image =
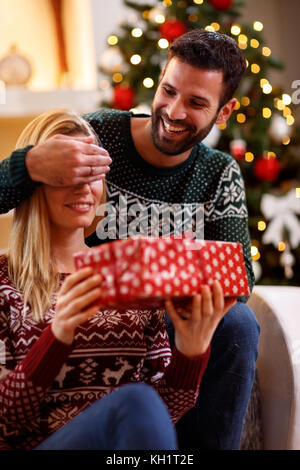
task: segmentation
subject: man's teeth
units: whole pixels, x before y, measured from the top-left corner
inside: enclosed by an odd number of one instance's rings
[[[165,127],[168,132],[182,132],[186,131],[186,128],[173,127],[173,126],[169,124],[165,121],[163,120],[164,127]]]

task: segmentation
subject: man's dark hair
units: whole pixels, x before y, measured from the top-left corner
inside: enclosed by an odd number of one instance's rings
[[[220,108],[228,101],[232,98],[246,69],[246,60],[235,40],[226,35],[215,32],[211,32],[204,29],[193,30],[177,38],[170,46],[167,64],[173,58],[177,58],[181,61],[195,67],[223,72],[223,93],[220,99]]]

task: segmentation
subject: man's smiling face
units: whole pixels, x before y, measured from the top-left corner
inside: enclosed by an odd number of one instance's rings
[[[155,147],[161,152],[168,155],[178,155],[187,151],[206,137],[217,120],[220,112],[219,107],[220,98],[223,91],[223,73],[219,71],[200,69],[183,62],[176,58],[172,58],[168,65],[160,82],[152,104],[152,136]]]

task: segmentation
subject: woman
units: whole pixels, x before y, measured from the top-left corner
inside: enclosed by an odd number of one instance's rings
[[[104,309],[94,305],[101,292],[101,278],[88,268],[75,272],[72,257],[74,253],[88,248],[84,241],[84,232],[94,220],[97,207],[105,198],[102,178],[96,182],[61,188],[42,185],[35,190],[31,197],[20,204],[15,211],[8,252],[0,261],[0,339],[5,346],[6,364],[0,370],[0,432],[2,448],[21,449],[176,449],[176,438],[170,418],[175,422],[194,405],[198,393],[199,385],[209,357],[211,338],[219,322],[235,300],[225,302],[220,284],[215,282],[212,291],[205,285],[200,295],[194,296],[191,311],[180,317],[169,299],[166,306],[175,328],[175,345],[171,354],[166,327],[164,309],[119,312],[111,308]],[[38,117],[25,128],[17,143],[17,148],[38,144],[50,138],[71,138],[76,152],[76,140],[94,141],[97,146],[97,140],[90,126],[78,115],[65,110],[53,110]]]

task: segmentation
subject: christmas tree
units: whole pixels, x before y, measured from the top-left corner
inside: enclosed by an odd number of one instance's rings
[[[124,0],[124,4],[133,12],[117,31],[108,37],[108,47],[101,58],[100,69],[108,77],[100,83],[104,98],[102,106],[132,111],[138,113],[150,113],[150,107],[161,71],[166,61],[170,43],[185,32],[197,28],[202,28],[227,34],[235,39],[247,58],[247,71],[235,96],[237,104],[233,114],[225,125],[214,127],[204,143],[231,154],[238,161],[245,180],[248,207],[253,263],[257,284],[300,284],[300,191],[300,156],[296,149],[299,144],[299,134],[295,121],[292,97],[270,82],[269,76],[272,68],[283,69],[283,64],[273,56],[270,48],[263,36],[263,25],[259,20],[252,24],[239,23],[244,2],[240,0],[154,0],[146,2]]]

